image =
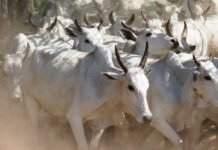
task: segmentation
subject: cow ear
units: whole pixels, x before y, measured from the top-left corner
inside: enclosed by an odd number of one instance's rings
[[[193,76],[193,81],[196,82],[200,74],[200,72],[198,71],[194,71]]]
[[[102,72],[101,74],[111,80],[119,80],[123,79],[123,74],[118,74],[110,72]]]
[[[23,52],[19,52],[15,55],[17,55],[17,57],[19,57],[22,62],[24,62],[28,56],[31,50],[31,47],[29,43],[27,43],[27,47]]]
[[[69,28],[65,28],[65,31],[67,34],[68,35],[71,37],[77,37],[77,35]]]
[[[124,28],[125,29],[122,29],[119,31],[125,38],[129,40],[136,41],[136,37],[137,37],[132,31]]]

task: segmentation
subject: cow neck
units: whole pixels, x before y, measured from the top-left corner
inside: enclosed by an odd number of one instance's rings
[[[188,120],[192,119],[192,115],[190,114],[194,114],[193,113],[197,108],[197,104],[199,96],[197,94],[194,90],[193,88],[194,82],[193,84],[193,79],[192,75],[189,75],[189,76],[185,84],[182,89],[182,103],[183,101],[182,105],[185,111],[184,112],[185,114],[184,115]],[[185,126],[191,126],[189,125],[190,121],[189,121],[187,125]]]
[[[105,48],[107,47],[103,45],[99,46],[101,45],[97,46],[94,52],[94,56],[96,61],[98,62],[96,63],[103,65],[107,65],[108,67],[112,67],[113,69],[114,65],[112,59],[112,55],[111,51],[107,48]]]

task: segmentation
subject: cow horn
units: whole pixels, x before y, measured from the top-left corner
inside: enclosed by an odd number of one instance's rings
[[[187,38],[188,30],[187,23],[188,22],[184,21],[184,27],[181,37],[186,39]]]
[[[55,17],[55,19],[53,23],[48,27],[47,28],[46,30],[49,32],[51,32],[52,29],[56,26],[57,22],[57,17]]]
[[[144,69],[145,66],[147,61],[148,55],[149,45],[147,40],[146,43],[146,44],[144,53],[140,63],[139,66],[140,67]]]
[[[193,59],[195,63],[197,66],[198,67],[202,66],[201,65],[200,63],[196,58],[194,54],[193,53]]]
[[[84,18],[84,20],[87,26],[90,26],[90,22],[89,22],[87,17],[87,13],[85,13]]]
[[[208,8],[201,14],[204,16],[208,13],[211,7],[209,4]]]
[[[125,22],[127,23],[125,24],[130,25],[134,22],[135,18],[135,14],[131,14],[133,15],[129,18],[129,20]]]
[[[172,38],[173,36],[170,29],[170,19],[169,19],[166,24],[166,31],[167,35],[171,36]]]
[[[191,0],[188,0],[188,8],[190,12],[192,18],[193,16],[194,18],[194,12],[193,12],[190,2],[191,4]]]
[[[209,55],[209,60],[213,62],[214,60],[213,54],[211,52]]]
[[[104,22],[103,19],[99,13],[98,15],[100,22],[97,28],[99,29],[97,30],[101,30],[101,28]]]
[[[122,68],[125,73],[129,72],[128,71],[127,67],[124,65],[119,54],[117,47],[115,45],[115,54],[118,62],[121,68]]]
[[[157,1],[153,2],[156,3],[154,4],[160,8],[163,8],[165,6]]]
[[[114,13],[112,10],[109,15],[109,19],[112,25],[113,24],[115,23]]]
[[[123,21],[121,21],[121,25],[125,28],[130,30],[136,34],[138,34],[139,30],[139,29],[136,28],[131,26],[126,25]]]
[[[147,18],[144,14],[142,10],[141,11],[141,15],[146,25],[147,28],[148,26],[148,22]]]
[[[75,21],[74,21],[77,29],[80,33],[81,32],[83,31],[76,18]]]

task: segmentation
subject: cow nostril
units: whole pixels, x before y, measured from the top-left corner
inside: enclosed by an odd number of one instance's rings
[[[177,41],[174,39],[169,40],[173,43],[175,43]]]
[[[151,121],[151,117],[145,116],[143,118],[143,122],[146,123],[150,123]]]
[[[182,52],[178,50],[175,51],[176,54],[180,54]]]

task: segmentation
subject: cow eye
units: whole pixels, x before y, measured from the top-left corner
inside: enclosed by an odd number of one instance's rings
[[[134,91],[134,87],[132,85],[128,85],[128,89],[131,91]]]
[[[211,81],[211,77],[208,75],[204,77],[204,79],[209,81],[210,79]]]
[[[90,40],[86,39],[85,38],[85,43],[90,43]]]
[[[149,37],[153,34],[150,32],[146,34],[146,37]]]

